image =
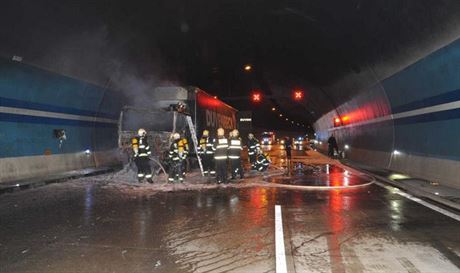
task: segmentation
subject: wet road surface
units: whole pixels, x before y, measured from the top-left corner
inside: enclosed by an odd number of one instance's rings
[[[307,191],[266,187],[262,186],[246,187],[236,186],[173,192],[134,191],[101,183],[97,179],[87,178],[0,196],[0,272],[243,272],[275,272],[275,205],[281,205],[288,272],[460,272],[460,223],[376,185],[351,190]]]
[[[313,164],[307,165],[300,162],[295,164],[294,165],[290,175],[285,175],[271,176],[266,179],[268,182],[286,185],[316,189],[328,190],[333,189],[346,189],[366,186],[374,182],[374,178],[363,174],[354,173],[334,164],[327,164],[315,165]]]

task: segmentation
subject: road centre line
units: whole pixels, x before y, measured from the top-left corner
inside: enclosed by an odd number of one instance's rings
[[[279,205],[275,205],[275,247],[276,253],[275,251],[276,259],[276,273],[287,273],[287,267],[285,251],[284,236],[283,230],[282,217],[281,206]]]

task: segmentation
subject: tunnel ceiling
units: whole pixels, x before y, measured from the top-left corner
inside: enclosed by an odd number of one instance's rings
[[[408,0],[398,1],[378,0],[374,1],[356,0],[315,0],[311,1],[297,0],[286,1],[274,0],[203,0],[187,1],[183,0],[137,1],[131,2],[110,0],[102,1],[16,1],[4,2],[0,15],[0,32],[2,39],[0,50],[2,56],[21,55],[28,62],[97,82],[106,82],[114,69],[128,71],[142,78],[150,78],[153,74],[157,82],[179,83],[198,86],[219,96],[240,109],[258,109],[258,115],[264,116],[275,106],[305,124],[313,122],[321,115],[349,96],[345,94],[338,99],[335,94],[329,94],[322,88],[351,73],[359,74],[368,65],[397,54],[401,48],[415,46],[441,30],[453,19],[460,16],[460,0]],[[256,107],[247,101],[248,92],[258,88],[267,96],[272,96],[265,103]],[[302,104],[292,104],[289,94],[293,88],[300,88],[306,91],[307,97]],[[253,71],[247,74],[242,70],[243,64],[253,64]]]

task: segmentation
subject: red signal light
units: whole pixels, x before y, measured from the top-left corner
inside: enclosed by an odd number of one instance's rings
[[[342,124],[346,125],[344,124],[349,124],[350,120],[349,116],[342,116],[341,120],[342,122]]]
[[[334,118],[334,126],[336,127],[341,125],[341,119],[337,117],[338,118]]]
[[[293,99],[297,101],[299,101],[303,99],[304,98],[304,94],[302,90],[295,90],[293,94]]]
[[[253,92],[251,95],[251,99],[254,103],[258,103],[262,101],[262,94],[260,92],[256,91],[257,92]]]

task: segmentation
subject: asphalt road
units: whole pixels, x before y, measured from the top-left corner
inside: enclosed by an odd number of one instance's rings
[[[101,184],[101,179],[85,178],[29,190],[0,195],[0,272],[169,272],[275,272],[275,261],[277,256],[275,236],[275,205],[280,205],[287,268],[288,272],[460,272],[460,223],[435,211],[420,205],[388,189],[373,185],[351,190],[308,191],[266,186],[260,180],[260,186],[242,187],[235,185],[180,191],[145,191],[128,187],[110,187],[110,178]],[[283,151],[273,146],[272,155],[277,165],[282,166]],[[295,158],[309,160],[304,151],[295,152]]]

